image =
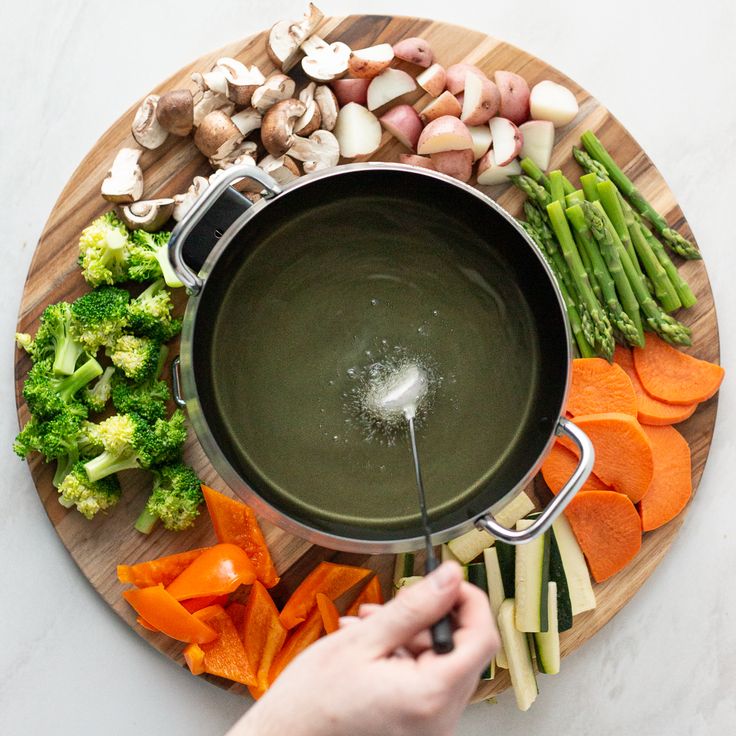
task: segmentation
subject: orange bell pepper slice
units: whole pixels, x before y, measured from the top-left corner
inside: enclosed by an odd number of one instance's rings
[[[182,600],[181,602],[185,609],[191,613],[195,613],[207,607],[216,605],[223,606],[227,602],[228,596],[224,595],[217,596],[211,595],[213,596],[207,596]]]
[[[250,665],[244,649],[243,644],[232,620],[224,609],[218,606],[219,610],[206,617],[207,623],[217,634],[217,638],[213,641],[201,644],[201,648],[204,653],[203,666],[205,672],[231,680],[246,685],[256,685],[256,677]]]
[[[218,544],[209,548],[199,556],[175,579],[167,587],[167,591],[178,600],[230,594],[241,585],[250,585],[256,578],[253,565],[245,552],[238,546],[231,544]]]
[[[323,624],[326,634],[330,634],[338,630],[340,627],[339,623],[340,615],[338,610],[332,601],[324,593],[316,593],[316,604],[322,618]]]
[[[368,576],[373,574],[373,570],[353,566],[341,565],[322,561],[302,582],[293,593],[282,610],[280,616],[282,622],[286,628],[290,629],[305,620],[315,605],[316,593],[324,593],[332,602],[357,585]]]
[[[187,665],[190,671],[194,675],[205,674],[204,659],[205,653],[198,644],[189,644],[184,650],[183,654]]]
[[[272,662],[281,649],[287,637],[287,631],[279,619],[279,613],[269,593],[260,582],[256,581],[251,588],[248,600],[244,612],[241,632],[247,656],[252,669],[256,674],[256,685],[250,688],[252,696],[256,699],[268,688],[268,675]]]
[[[179,641],[201,644],[213,641],[217,637],[217,633],[213,628],[199,620],[185,609],[162,585],[124,591],[123,595],[126,600],[147,623],[163,633]]]
[[[134,585],[139,588],[154,586],[160,584],[167,586],[177,577],[198,557],[208,548],[199,548],[131,565],[117,565],[117,576],[121,583]]]
[[[225,609],[233,622],[240,637],[245,646],[244,631],[244,625],[246,605],[238,602],[234,602],[225,607]]]
[[[301,623],[297,628],[292,631],[271,665],[268,677],[268,685],[272,684],[289,663],[299,654],[310,645],[319,639],[324,629],[322,617],[319,610],[316,606],[306,620]]]
[[[347,610],[345,616],[358,616],[360,606],[364,603],[383,604],[384,598],[380,583],[378,576],[374,576],[360,593]]]
[[[256,516],[252,509],[245,504],[203,485],[202,490],[215,533],[219,542],[236,544],[245,550],[254,565],[258,579],[268,588],[275,586],[279,580],[277,573]]]

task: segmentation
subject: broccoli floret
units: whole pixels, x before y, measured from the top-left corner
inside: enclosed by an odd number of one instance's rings
[[[151,338],[125,334],[118,338],[109,354],[113,364],[123,372],[126,377],[137,383],[144,381],[155,374],[159,360],[160,348],[160,342]]]
[[[39,418],[49,418],[66,410],[86,418],[87,408],[77,399],[76,394],[95,378],[103,373],[102,368],[94,358],[90,358],[69,376],[59,376],[54,374],[51,359],[46,359],[35,363],[29,372],[23,388],[23,395],[32,414]]]
[[[176,335],[181,330],[181,321],[172,317],[173,306],[169,293],[165,286],[163,279],[159,279],[151,285],[136,298],[131,301],[128,307],[127,316],[130,331],[135,334],[150,337],[162,342],[166,342]]]
[[[80,425],[76,438],[79,454],[80,457],[88,459],[96,456],[104,451],[104,447],[100,425],[84,420],[83,420]]]
[[[48,306],[42,314],[37,332],[34,338],[25,333],[16,333],[16,342],[28,353],[34,362],[51,359],[55,373],[69,375],[73,373],[80,355],[84,352],[84,347],[75,338],[72,331],[72,325],[73,319],[70,305],[64,301]]]
[[[137,530],[145,534],[150,533],[159,519],[168,531],[179,531],[191,527],[199,513],[199,507],[203,500],[201,481],[193,469],[182,463],[175,463],[153,469],[154,480],[152,493],[148,500],[145,508],[135,524]]]
[[[104,410],[112,394],[112,379],[116,369],[112,366],[108,366],[93,386],[89,385],[83,389],[81,396],[82,401],[92,412],[99,413]]]
[[[126,290],[111,286],[102,286],[82,296],[70,305],[73,318],[72,327],[72,333],[90,354],[95,354],[101,346],[111,347],[122,333],[127,323],[127,313],[130,296]]]
[[[113,382],[112,397],[113,405],[118,413],[122,414],[133,413],[141,416],[152,424],[158,419],[163,419],[167,413],[167,403],[170,395],[168,385],[165,381],[157,379],[161,374],[169,349],[163,344],[159,352],[159,359],[156,372],[146,381],[140,384],[135,384],[122,378]]]
[[[58,488],[60,494],[59,501],[63,507],[69,508],[76,506],[77,510],[87,519],[91,519],[100,511],[105,511],[117,503],[121,495],[121,489],[117,478],[113,475],[94,482],[90,481],[84,468],[84,464],[80,461],[74,464]]]
[[[96,481],[121,470],[141,467],[146,468],[174,461],[180,456],[186,433],[183,414],[178,411],[168,420],[159,419],[151,426],[141,417],[134,414],[116,415],[100,423],[99,428],[104,449],[103,453],[84,464],[89,480]]]
[[[129,277],[136,281],[144,281],[155,280],[163,277],[168,287],[177,288],[183,286],[170,264],[168,252],[168,243],[172,232],[165,231],[154,233],[149,233],[139,229],[132,234],[129,261]]]
[[[85,281],[94,287],[104,284],[114,284],[128,279],[128,261],[130,245],[129,233],[123,222],[117,218],[112,210],[94,220],[82,233],[79,242],[79,261]]]

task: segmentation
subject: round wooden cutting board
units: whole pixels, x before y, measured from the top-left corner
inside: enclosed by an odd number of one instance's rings
[[[324,20],[319,35],[359,48],[419,35],[432,44],[437,60],[445,66],[462,61],[476,64],[491,76],[497,68],[519,72],[532,85],[545,78],[563,83],[576,94],[581,112],[569,126],[559,130],[550,168],[562,168],[575,182],[580,173],[569,152],[586,129],[593,129],[637,186],[669,223],[689,238],[692,234],[674,197],[652,162],[617,120],[586,91],[545,62],[499,40],[468,29],[423,19],[385,16],[354,16]],[[160,651],[183,665],[182,644],[136,626],[134,612],[123,600],[115,572],[116,563],[131,563],[213,543],[215,539],[206,512],[192,530],[176,534],[158,528],[149,537],[134,531],[133,524],[145,502],[150,484],[146,473],[123,473],[124,498],[111,513],[90,521],[60,505],[52,482],[53,468],[34,456],[29,465],[38,494],[54,527],[85,576],[116,613]],[[44,306],[60,300],[73,300],[87,290],[76,263],[78,235],[87,224],[110,207],[99,195],[100,185],[119,147],[136,145],[129,129],[137,103],[102,136],[72,176],[48,219],[30,267],[19,314],[19,331],[34,332]],[[588,640],[626,604],[655,568],[673,542],[687,510],[669,524],[645,535],[640,554],[624,571],[596,587],[597,609],[577,616],[572,629],[562,635],[562,655],[566,655]],[[263,521],[263,528],[283,582],[273,591],[278,606],[316,563],[323,559],[369,566],[377,570],[388,595],[393,557],[346,554],[315,547]],[[142,154],[146,198],[169,196],[185,191],[196,174],[208,175],[212,169],[190,140],[170,137],[161,148]],[[704,262],[688,261],[679,266],[698,298],[696,306],[678,315],[693,331],[692,353],[710,361],[719,362],[717,318]],[[266,75],[274,69],[265,49],[266,33],[261,33],[200,58],[152,91],[157,93],[188,86],[192,71],[207,71],[219,56],[232,56],[248,64],[257,64]],[[697,489],[708,454],[716,415],[716,397],[702,405],[689,420],[678,426],[692,449],[693,488]],[[226,491],[191,432],[185,455],[208,485]],[[25,353],[16,352],[16,394],[21,425],[28,419],[21,388],[30,363]],[[512,213],[519,214],[523,196],[511,186],[484,190]],[[496,695],[510,686],[507,670],[500,670],[495,680],[480,685],[475,698],[480,699]],[[371,159],[396,161],[403,147],[386,133],[382,145]],[[244,687],[211,677],[216,684],[245,693]],[[547,491],[540,485],[534,489],[540,501],[545,502]],[[185,297],[178,289],[177,297],[182,307]],[[430,98],[416,100],[422,107]]]

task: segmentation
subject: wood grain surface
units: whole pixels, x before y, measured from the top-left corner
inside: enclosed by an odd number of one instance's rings
[[[429,41],[443,66],[462,61],[476,64],[491,76],[498,68],[519,72],[531,85],[545,78],[565,84],[576,94],[581,112],[571,125],[559,130],[550,168],[560,168],[575,181],[581,172],[569,153],[585,129],[593,129],[638,187],[670,224],[689,238],[693,235],[671,192],[654,165],[620,123],[588,93],[548,64],[508,44],[469,29],[423,19],[376,15],[325,19],[318,33],[330,41],[342,40],[355,49],[418,35]],[[147,537],[132,529],[151,483],[145,472],[123,474],[124,500],[108,515],[89,521],[60,505],[51,482],[53,468],[34,456],[29,463],[34,483],[50,520],[83,574],[117,614],[161,652],[183,665],[182,644],[137,627],[133,610],[123,602],[115,571],[116,563],[131,563],[215,542],[207,516],[204,512],[193,529],[174,535],[159,528]],[[31,263],[19,313],[19,331],[34,332],[44,306],[61,299],[72,300],[87,290],[76,263],[78,238],[83,227],[110,207],[99,195],[100,184],[118,148],[135,144],[129,130],[137,102],[102,136],[76,170],[60,196],[48,220]],[[645,534],[640,554],[624,571],[595,588],[598,608],[575,617],[574,628],[562,635],[562,656],[578,648],[612,618],[640,588],[669,549],[680,528],[687,508],[677,519],[659,530]],[[375,568],[388,594],[393,557],[347,554],[313,546],[263,521],[264,531],[283,581],[273,590],[277,605],[284,602],[290,591],[319,560],[328,559]],[[173,195],[186,190],[196,174],[208,175],[212,169],[190,140],[170,137],[161,148],[142,154],[146,198]],[[679,267],[699,299],[696,306],[677,316],[693,329],[693,354],[718,363],[719,349],[717,321],[705,264],[701,261],[682,262]],[[274,68],[266,53],[264,32],[199,58],[153,90],[141,90],[142,95],[189,86],[192,71],[206,71],[222,55],[232,56],[248,64],[257,64],[266,75]],[[718,405],[715,397],[701,406],[691,419],[678,426],[690,444],[693,458],[693,487],[697,489],[708,454]],[[184,455],[208,485],[226,491],[195,438],[190,435]],[[515,215],[520,211],[523,196],[512,187],[480,188]],[[29,416],[22,398],[22,383],[30,364],[25,353],[16,352],[16,392],[20,424]],[[480,685],[475,699],[489,698],[510,686],[507,671],[500,670],[495,680]],[[394,161],[405,148],[385,133],[382,146],[370,159]],[[549,497],[540,481],[532,488],[541,504]],[[247,694],[244,687],[210,677],[213,683]],[[430,99],[416,93],[413,100],[420,108]],[[179,292],[180,307],[186,297]]]

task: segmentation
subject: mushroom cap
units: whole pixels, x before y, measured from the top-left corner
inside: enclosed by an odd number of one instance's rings
[[[131,129],[132,134],[138,144],[148,149],[154,149],[162,145],[168,136],[168,132],[159,123],[156,116],[156,111],[160,96],[151,94],[144,99],[135,114]]]
[[[154,232],[160,229],[173,214],[175,203],[173,198],[160,198],[158,199],[138,201],[124,206],[120,208],[120,217],[130,229],[141,229],[148,232]]]
[[[254,90],[251,99],[251,105],[261,113],[265,113],[268,109],[279,101],[292,98],[295,91],[295,83],[293,79],[286,75],[278,73],[271,76],[261,85]]]
[[[194,138],[194,142],[197,147],[205,156],[210,157],[219,152],[222,153],[222,147],[231,142],[234,147],[244,137],[238,128],[227,114],[221,110],[216,110],[207,114],[196,131]]]
[[[222,110],[225,114],[230,115],[234,110],[234,104],[223,94],[217,93],[208,89],[199,94],[194,104],[193,115],[193,122],[195,127],[199,127],[206,116],[211,112],[217,110]]]
[[[188,136],[193,126],[193,110],[194,106],[192,92],[187,89],[179,89],[166,92],[160,97],[156,110],[156,115],[158,122],[164,130],[178,136]]]
[[[319,108],[321,116],[321,128],[328,131],[332,131],[336,124],[339,107],[334,93],[327,85],[319,85],[314,92],[314,99]]]
[[[312,98],[306,105],[306,111],[296,122],[294,126],[294,130],[297,135],[303,136],[307,136],[321,127],[321,115],[319,107]]]
[[[143,151],[136,148],[122,148],[117,153],[109,171],[101,186],[101,196],[108,201],[118,203],[131,203],[141,198],[143,191],[143,173],[138,161]]]
[[[327,43],[317,36],[312,36],[301,45],[306,54],[302,61],[302,67],[305,73],[312,79],[319,82],[331,81],[342,76],[347,72],[350,58],[352,52],[349,46],[342,42]]]
[[[306,105],[298,99],[291,98],[278,102],[267,110],[263,118],[261,126],[261,137],[263,145],[272,156],[279,157],[286,153],[293,144],[295,137],[293,131],[295,123],[306,111]]]
[[[317,130],[307,138],[295,136],[295,142],[288,152],[290,156],[303,162],[304,172],[309,173],[336,166],[339,160],[340,150],[338,141],[334,134],[325,130]]]

